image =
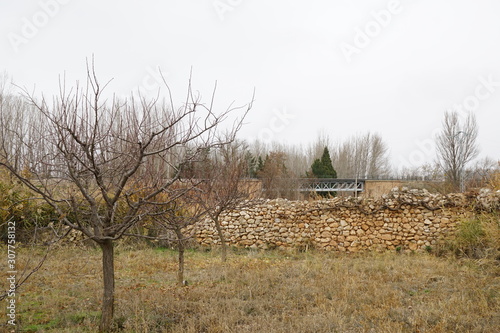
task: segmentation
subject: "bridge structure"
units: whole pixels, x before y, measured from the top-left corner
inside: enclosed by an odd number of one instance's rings
[[[365,187],[365,179],[341,179],[327,178],[313,179],[305,178],[300,180],[299,187],[299,191],[304,192],[363,192]]]

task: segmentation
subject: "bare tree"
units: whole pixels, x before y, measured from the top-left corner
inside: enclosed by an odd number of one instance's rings
[[[333,145],[329,135],[322,129],[317,135],[316,140],[310,144],[307,148],[305,153],[306,155],[306,162],[307,164],[305,170],[309,170],[311,166],[315,159],[320,158],[324,150],[324,147],[328,147],[330,151]]]
[[[197,190],[191,182],[187,184],[181,184],[179,192],[174,200],[165,197],[164,201],[171,203],[165,206],[157,206],[150,216],[152,219],[151,227],[155,229],[156,237],[147,237],[159,240],[164,240],[175,243],[178,254],[178,267],[177,280],[179,285],[185,285],[186,283],[184,278],[185,264],[184,254],[186,249],[187,243],[192,237],[192,235],[186,235],[184,231],[187,227],[194,224],[200,220],[206,213],[202,206],[197,204],[192,193]]]
[[[332,163],[338,174],[338,178],[375,178],[382,177],[387,174],[389,169],[388,152],[388,147],[379,134],[366,133],[366,134],[352,137],[346,140],[331,150]]]
[[[190,78],[185,101],[181,107],[175,109],[170,92],[168,102],[161,102],[157,99],[119,102],[114,100],[109,103],[103,99],[104,86],[97,80],[93,64],[88,66],[86,87],[78,85],[68,91],[62,82],[59,95],[51,103],[43,97],[39,102],[29,91],[24,91],[25,96],[37,112],[36,122],[28,123],[30,131],[23,133],[3,128],[1,132],[0,164],[41,197],[57,211],[62,222],[68,226],[79,231],[99,245],[102,251],[103,289],[102,316],[99,331],[109,331],[112,325],[114,310],[114,242],[121,237],[154,207],[169,204],[160,200],[160,194],[167,193],[178,177],[179,173],[175,166],[194,159],[205,149],[226,144],[232,141],[251,105],[243,108],[243,116],[235,122],[228,135],[222,141],[217,135],[220,126],[230,113],[238,108],[229,108],[217,114],[212,108],[215,91],[210,102],[206,105],[200,102],[200,97],[193,92]],[[20,165],[16,166],[12,149],[5,145],[7,137],[22,147]],[[27,167],[30,171],[30,175],[20,172]],[[41,153],[30,154],[31,150]],[[197,149],[183,149],[189,146]]]
[[[399,170],[395,170],[394,172],[397,179],[412,181],[443,181],[443,175],[441,166],[437,163],[426,163],[420,166],[410,167],[404,167]]]
[[[227,258],[227,246],[224,232],[222,229],[220,218],[223,212],[244,207],[246,202],[251,196],[254,187],[242,177],[246,174],[247,166],[247,162],[245,158],[246,148],[240,143],[233,144],[224,146],[214,150],[211,162],[211,172],[209,178],[205,179],[199,187],[200,191],[198,195],[198,204],[203,207],[207,215],[213,222],[218,234],[221,243],[222,259],[225,262]]]
[[[475,117],[472,113],[468,114],[463,123],[460,123],[458,112],[445,112],[442,131],[437,138],[437,149],[439,162],[445,173],[446,180],[453,186],[454,190],[458,190],[463,191],[464,179],[464,173],[466,165],[479,154],[479,149],[476,141],[478,133],[478,129]]]
[[[367,174],[368,178],[372,178],[384,176],[388,173],[390,168],[389,165],[388,153],[389,149],[387,145],[383,140],[381,136],[377,134],[370,134],[369,151],[369,161],[367,167]]]
[[[28,133],[29,130],[28,125],[30,121],[29,119],[33,117],[33,109],[22,99],[7,92],[0,92],[0,121],[1,141],[0,143],[5,151],[8,151],[13,158],[11,162],[13,167],[18,171],[20,170],[21,157],[28,153],[35,153],[26,150],[26,148],[18,138],[26,137],[31,133]]]
[[[493,178],[495,174],[500,171],[500,166],[498,162],[488,157],[485,157],[475,162],[472,166],[471,166],[465,170],[463,176],[464,180],[465,188],[478,188],[487,187]]]
[[[500,190],[500,159],[497,163],[496,171],[495,171],[490,175],[488,183],[488,187],[489,187],[494,190]]]
[[[309,170],[311,164],[316,156],[316,144],[305,148],[301,145],[290,145],[283,143],[275,142],[265,145],[257,141],[255,141],[249,145],[249,149],[253,156],[261,159],[263,164],[266,157],[277,153],[282,154],[282,160],[287,172],[286,173],[288,178],[292,181],[296,183],[296,178],[304,177]],[[319,157],[323,151],[324,145],[319,152]],[[321,138],[317,140],[323,140]]]
[[[288,170],[286,164],[288,156],[284,151],[271,151],[266,157],[264,161],[262,170],[257,173],[262,182],[264,196],[271,199],[276,198],[294,198],[294,195],[297,195],[298,183],[296,178]]]

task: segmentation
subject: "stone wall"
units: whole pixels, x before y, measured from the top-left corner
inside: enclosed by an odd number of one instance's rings
[[[303,248],[312,247],[321,249],[353,252],[365,250],[403,249],[416,250],[435,245],[439,242],[453,235],[457,222],[472,215],[476,210],[500,210],[500,193],[483,190],[478,193],[441,195],[429,193],[425,190],[409,190],[405,188],[400,190],[396,188],[379,199],[361,198],[339,198],[316,201],[289,201],[284,199],[247,202],[245,207],[238,210],[230,211],[221,217],[222,225],[228,245],[233,246],[265,249],[278,247],[287,248]],[[211,220],[206,220],[188,229],[200,244],[210,246],[221,243]]]

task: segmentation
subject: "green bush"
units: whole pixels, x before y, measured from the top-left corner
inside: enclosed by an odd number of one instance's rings
[[[36,228],[41,228],[45,227],[51,222],[58,218],[53,208],[44,201],[34,196],[36,195],[20,184],[5,177],[0,177],[0,222],[0,238],[4,243],[7,239],[7,221],[15,222],[16,232],[16,240],[22,242],[28,241]]]
[[[452,251],[456,256],[463,257],[467,257],[477,259],[483,258],[496,259],[500,259],[500,218],[497,212],[490,214],[480,214],[468,219],[464,220],[457,225],[457,229],[454,238],[446,244],[447,249]]]

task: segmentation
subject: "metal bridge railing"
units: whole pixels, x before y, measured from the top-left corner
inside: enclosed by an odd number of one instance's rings
[[[299,179],[299,191],[324,192],[364,192],[364,180],[349,179],[327,179]]]

